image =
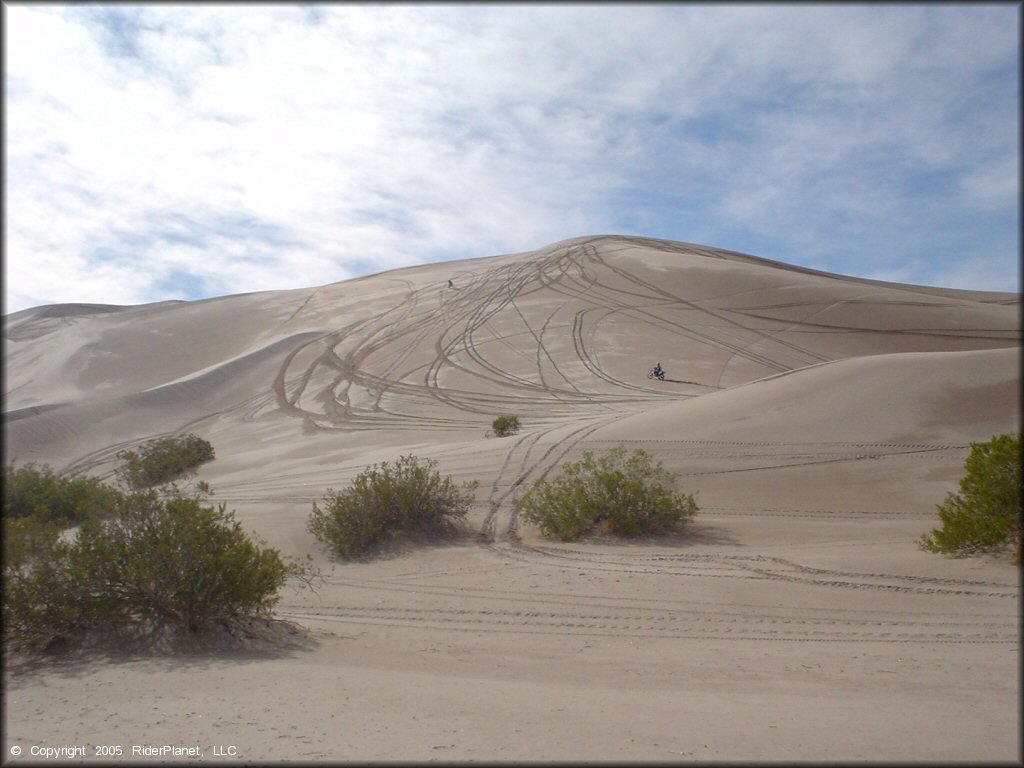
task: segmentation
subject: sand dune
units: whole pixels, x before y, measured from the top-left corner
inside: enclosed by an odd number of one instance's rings
[[[118,451],[159,435],[194,432],[212,441],[219,457],[199,473],[253,532],[288,554],[312,554],[329,576],[319,595],[287,593],[279,615],[313,630],[310,645],[173,664],[136,658],[10,678],[4,746],[45,742],[118,743],[235,744],[239,759],[366,760],[854,760],[1018,760],[1018,574],[1005,558],[957,560],[922,553],[914,541],[935,522],[934,505],[955,488],[970,443],[1019,426],[1020,295],[883,283],[818,272],[709,247],[634,237],[570,239],[533,252],[414,267],[320,287],[129,307],[60,304],[5,316],[5,460],[46,462],[62,472],[109,475]],[[647,449],[695,493],[702,510],[689,536],[640,542],[551,543],[520,523],[511,502],[526,484],[582,453],[619,444]],[[334,565],[303,529],[311,503],[373,463],[405,453],[436,459],[442,472],[481,483],[464,541],[423,549],[400,549],[370,564]],[[524,430],[507,439],[485,437],[495,415],[519,414]],[[664,383],[645,376],[657,360],[667,369]]]

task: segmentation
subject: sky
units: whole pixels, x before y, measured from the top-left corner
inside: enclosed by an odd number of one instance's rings
[[[523,252],[584,234],[632,234],[708,245],[845,275],[953,288],[1020,291],[1020,4],[359,4],[80,4],[4,3],[4,314],[46,304],[76,302],[126,305],[315,286],[415,264]]]

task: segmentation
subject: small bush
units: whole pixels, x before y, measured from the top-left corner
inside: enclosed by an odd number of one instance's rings
[[[1021,466],[1020,434],[1004,433],[982,443],[971,442],[971,451],[965,463],[965,473],[959,483],[959,492],[948,494],[943,504],[936,506],[942,526],[922,535],[919,541],[920,546],[927,551],[961,556],[999,550],[1016,543],[1016,560],[1021,559],[1021,515],[1020,500]]]
[[[117,470],[118,476],[129,489],[139,490],[165,484],[192,473],[197,467],[215,458],[214,448],[209,442],[193,434],[180,437],[164,437],[147,442],[137,451],[122,451],[116,455],[124,464]]]
[[[40,467],[31,462],[16,469],[13,464],[5,466],[3,486],[3,518],[18,518],[34,516],[57,523],[68,525],[78,524],[88,518],[109,516],[115,512],[123,501],[123,494],[117,489],[106,485],[97,478],[89,477],[64,478],[59,476],[47,465]]]
[[[348,488],[338,493],[329,488],[323,500],[323,509],[315,503],[306,529],[340,558],[349,559],[366,554],[399,532],[433,535],[451,532],[465,516],[472,502],[476,483],[465,484],[460,490],[450,478],[443,478],[435,470],[436,462],[403,455],[394,465],[385,462],[368,468],[354,479]]]
[[[223,505],[217,508],[203,506],[197,498],[150,490],[127,495],[124,505],[111,520],[86,519],[71,541],[60,538],[58,527],[37,515],[4,522],[3,612],[5,640],[20,648],[41,649],[57,641],[73,643],[84,639],[92,630],[137,632],[169,627],[195,633],[215,623],[228,624],[236,620],[267,615],[277,600],[277,592],[289,576],[311,579],[310,567],[283,561],[275,549],[263,548],[250,540]]]
[[[565,465],[555,480],[539,479],[516,503],[525,521],[538,525],[543,536],[557,536],[566,542],[594,532],[623,536],[635,536],[680,530],[698,510],[693,497],[675,490],[676,475],[653,463],[646,451],[637,448],[629,458],[620,445],[599,458],[587,451],[581,461]]]
[[[519,431],[521,425],[518,416],[512,415],[504,415],[496,418],[492,423],[492,431],[495,436],[500,437],[504,437],[512,435]]]

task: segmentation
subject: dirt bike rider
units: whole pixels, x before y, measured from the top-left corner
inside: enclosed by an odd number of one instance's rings
[[[659,361],[653,369],[651,373],[655,377],[660,379],[664,377],[664,372],[661,366]]]

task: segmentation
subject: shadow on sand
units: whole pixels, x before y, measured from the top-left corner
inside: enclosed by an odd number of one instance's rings
[[[597,533],[588,535],[568,544],[598,544],[604,546],[613,546],[625,548],[640,548],[685,549],[697,546],[722,546],[737,547],[742,546],[741,542],[714,525],[696,520],[692,520],[680,532],[639,537],[623,537]],[[563,543],[553,538],[551,543]]]
[[[390,538],[377,544],[366,552],[344,559],[331,558],[336,564],[357,563],[364,564],[397,559],[432,548],[451,547],[471,547],[477,544],[478,531],[460,527],[447,531],[426,533],[402,531],[397,532]]]
[[[188,632],[164,625],[118,631],[92,632],[81,643],[53,643],[46,651],[5,653],[4,671],[14,678],[44,670],[75,676],[87,673],[98,663],[112,664],[146,661],[167,669],[246,661],[280,659],[314,650],[321,644],[312,631],[296,623],[278,619],[249,618],[217,624],[200,632]]]

